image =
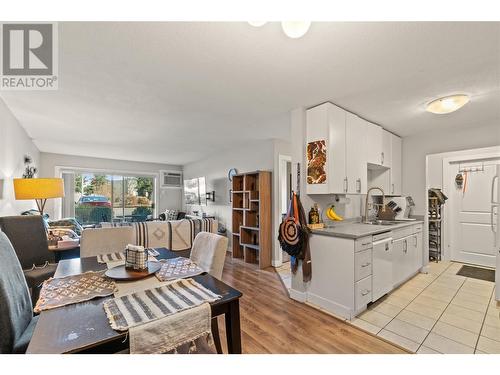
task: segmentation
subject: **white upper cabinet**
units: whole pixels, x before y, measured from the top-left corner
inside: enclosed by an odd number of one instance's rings
[[[345,139],[345,122],[346,112],[338,107],[330,103],[326,103],[307,110],[306,119],[306,190],[307,194],[346,193],[346,167],[345,158],[346,154]],[[324,141],[324,149],[320,150],[323,146]],[[320,176],[324,173],[324,178]]]
[[[391,165],[390,174],[391,178],[390,193],[392,195],[402,195],[402,142],[401,138],[391,133]]]
[[[309,109],[306,113],[306,193],[311,194],[366,194],[368,186],[381,186],[388,195],[401,195],[401,139],[380,127],[340,108],[330,103],[325,103]]]
[[[357,116],[351,113],[346,113],[346,174],[347,194],[366,194],[367,190],[367,166],[365,150],[366,136],[366,122]]]
[[[392,166],[392,133],[388,132],[388,131],[383,129],[382,132],[382,144],[381,161],[380,165],[389,168]]]
[[[366,131],[366,161],[372,164],[381,165],[382,159],[382,155],[383,133],[383,129],[379,126],[369,122],[365,120],[361,120],[365,123]]]

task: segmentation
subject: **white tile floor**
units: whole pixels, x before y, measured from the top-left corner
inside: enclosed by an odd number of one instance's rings
[[[290,290],[291,286],[291,275],[290,262],[286,262],[281,265],[283,266],[277,267],[275,269],[282,281],[288,292]]]
[[[482,354],[487,353],[500,353],[500,308],[494,298],[494,283],[455,275],[463,264],[452,262],[430,263],[428,274],[419,274],[377,302],[350,323],[362,329],[419,354],[454,353]]]

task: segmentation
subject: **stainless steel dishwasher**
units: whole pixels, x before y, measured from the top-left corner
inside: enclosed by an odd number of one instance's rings
[[[392,290],[393,288],[393,277],[392,240],[392,231],[389,231],[372,236],[373,243],[372,280],[372,301],[375,301]]]

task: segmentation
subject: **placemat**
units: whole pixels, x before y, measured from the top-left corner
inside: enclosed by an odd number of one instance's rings
[[[110,299],[104,303],[104,308],[112,328],[121,331],[162,318],[199,305],[205,302],[212,302],[222,297],[214,293],[192,279],[182,279],[164,286],[139,292],[134,293],[117,298]]]
[[[114,293],[115,289],[115,283],[111,280],[104,277],[104,271],[97,272],[91,271],[82,274],[74,275],[61,278],[50,278],[43,283],[39,298],[34,309],[36,313],[54,308],[76,303],[87,301],[95,298],[108,296]]]
[[[200,274],[204,272],[203,270],[189,259],[187,258],[179,257],[165,260],[161,260],[162,266],[160,270],[156,273],[156,277],[161,281],[166,281],[195,276]]]

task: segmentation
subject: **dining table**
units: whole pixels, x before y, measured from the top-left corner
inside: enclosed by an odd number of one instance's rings
[[[26,354],[98,353],[115,353],[129,349],[128,333],[112,330],[103,306],[105,301],[115,297],[109,296],[47,310],[41,311],[31,340]],[[222,297],[210,304],[213,318],[224,314],[228,354],[241,354],[241,333],[239,303],[242,293],[207,273],[191,277],[199,283]],[[54,277],[57,278],[80,274],[85,272],[107,270],[106,263],[98,263],[97,256],[92,257],[68,259],[59,262]],[[165,248],[155,248],[159,255],[155,257],[159,260],[176,258],[180,256],[188,257],[190,250],[182,251],[171,251]]]

